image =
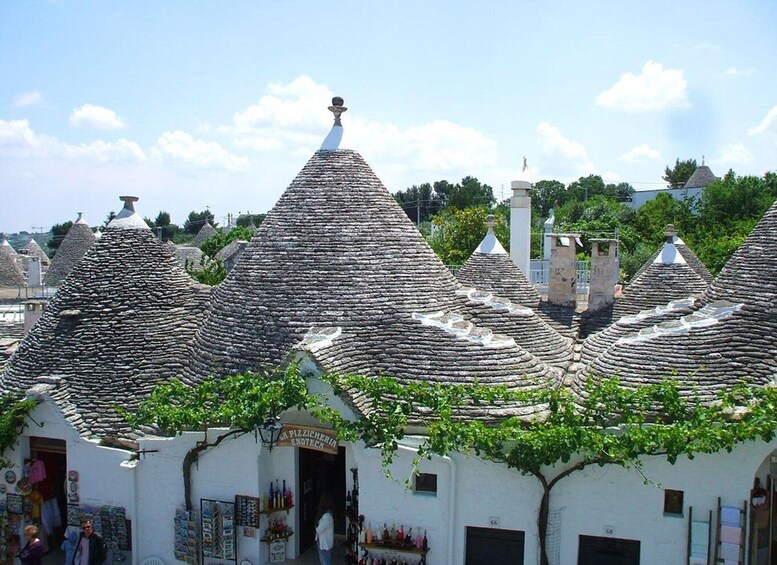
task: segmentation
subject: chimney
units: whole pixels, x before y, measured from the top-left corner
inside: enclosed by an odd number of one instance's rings
[[[550,254],[550,270],[548,284],[548,302],[555,305],[570,307],[576,307],[577,289],[576,244],[580,234],[570,234],[554,233],[549,235],[551,249]]]
[[[510,203],[511,208],[510,221],[510,256],[517,267],[523,272],[527,279],[531,281],[530,264],[531,222],[531,199],[529,193],[532,184],[527,181],[511,181],[511,187],[513,194]]]
[[[40,318],[48,303],[47,299],[36,298],[38,299],[31,299],[24,301],[24,335],[26,336],[31,330]]]
[[[42,267],[40,259],[36,257],[32,257],[28,263],[27,268],[27,277],[28,281],[27,283],[28,287],[38,287],[42,286]]]
[[[619,259],[616,239],[606,238],[608,239],[592,239],[591,270],[589,288],[588,311],[596,311],[606,307],[614,302],[614,290],[619,278]]]

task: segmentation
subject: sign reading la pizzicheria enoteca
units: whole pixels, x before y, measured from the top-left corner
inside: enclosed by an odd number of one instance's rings
[[[334,430],[305,426],[290,424],[285,424],[281,432],[278,443],[279,446],[303,447],[320,451],[332,454],[337,454],[338,450],[338,443],[336,439]]]

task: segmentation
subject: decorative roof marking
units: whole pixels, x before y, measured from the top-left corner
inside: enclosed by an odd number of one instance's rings
[[[658,317],[675,310],[681,310],[690,307],[694,304],[695,300],[692,296],[684,299],[676,300],[670,302],[666,305],[656,307],[651,309],[643,310],[634,315],[623,316],[616,322],[623,325],[628,324],[634,324],[652,317]]]
[[[497,224],[493,215],[489,214],[485,224],[487,227],[487,233],[484,238],[474,252],[475,253],[490,254],[507,254],[507,253],[495,235],[493,229]]]
[[[342,333],[342,327],[311,327],[305,335],[301,344],[307,350],[314,353],[333,344],[334,340],[338,338]]]
[[[716,301],[691,314],[684,316],[677,320],[672,320],[642,329],[637,333],[622,337],[615,342],[622,343],[644,341],[665,335],[678,335],[688,333],[694,329],[712,326],[729,317],[735,312],[741,309],[744,304],[734,304],[723,301]]]
[[[121,196],[118,198],[124,202],[124,207],[114,219],[108,224],[107,229],[141,229],[150,230],[150,228],[139,214],[134,210],[134,203],[140,199],[134,196]]]
[[[343,135],[343,129],[340,118],[341,116],[347,109],[344,105],[344,100],[340,97],[334,97],[332,100],[332,105],[327,108],[334,114],[334,124],[332,128],[319,149],[326,151],[334,151],[338,149]]]
[[[466,320],[463,316],[440,311],[431,314],[413,313],[412,318],[423,325],[428,326],[436,327],[459,338],[491,348],[511,347],[517,345],[514,339],[505,335],[495,334],[490,329],[478,327]]]
[[[654,261],[655,263],[667,265],[674,264],[687,264],[686,260],[683,257],[678,251],[675,245],[671,243],[665,243],[661,252]]]
[[[532,309],[528,307],[512,303],[510,299],[497,296],[492,293],[480,291],[473,288],[463,287],[456,291],[456,294],[465,295],[470,301],[482,303],[496,310],[506,310],[509,314],[526,317],[530,317],[536,315]]]

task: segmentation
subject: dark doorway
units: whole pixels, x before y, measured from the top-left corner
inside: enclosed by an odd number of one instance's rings
[[[315,544],[315,515],[320,497],[324,492],[328,492],[334,500],[334,511],[335,533],[345,535],[345,508],[346,484],[345,447],[339,447],[337,455],[304,448],[298,448],[299,461],[298,466],[299,471],[297,500],[299,504],[299,532],[300,554]]]
[[[525,533],[521,531],[472,527],[466,527],[466,558],[465,565],[492,565],[496,563],[506,565],[524,565],[524,555]]]
[[[64,538],[64,533],[67,526],[67,499],[65,489],[67,470],[66,444],[64,440],[35,437],[30,437],[30,464],[36,461],[42,462],[45,470],[45,479],[33,483],[35,496],[40,502],[40,510],[33,510],[33,516],[40,516],[36,520],[46,533],[48,547],[58,549]]]
[[[580,535],[578,565],[640,565],[640,541],[613,538],[586,536]]]

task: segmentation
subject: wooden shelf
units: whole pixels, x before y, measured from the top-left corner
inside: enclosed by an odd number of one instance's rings
[[[429,551],[429,549],[420,549],[415,547],[415,545],[411,546],[374,543],[361,543],[358,545],[367,550],[394,550],[400,552],[421,555],[426,555]]]
[[[259,514],[268,515],[279,512],[283,512],[284,511],[288,514],[289,510],[293,508],[294,507],[293,503],[292,505],[264,510],[259,511]]]
[[[260,541],[264,542],[265,543],[269,543],[275,540],[288,540],[293,534],[293,532],[289,532],[280,536],[270,537],[262,537]]]

